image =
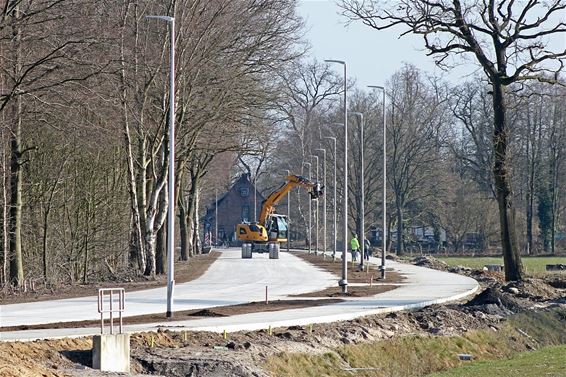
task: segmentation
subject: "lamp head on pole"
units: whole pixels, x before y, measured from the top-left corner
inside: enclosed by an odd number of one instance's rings
[[[336,63],[344,65],[346,64],[346,62],[341,60],[327,59],[323,60],[327,63]]]
[[[384,90],[386,89],[382,86],[374,85],[367,85],[368,89],[369,88],[377,89]]]
[[[163,20],[168,22],[172,22],[174,21],[174,17],[167,16],[151,15],[146,15],[145,18],[150,19],[158,19]]]
[[[363,121],[363,113],[359,112],[349,112],[349,113],[361,118]]]

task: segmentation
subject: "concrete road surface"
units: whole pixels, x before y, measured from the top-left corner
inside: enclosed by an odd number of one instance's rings
[[[159,328],[169,328],[173,330],[189,330],[228,331],[251,330],[273,327],[346,320],[365,315],[420,307],[455,300],[473,293],[480,287],[475,280],[464,276],[391,261],[387,261],[385,265],[404,275],[408,279],[398,288],[372,297],[350,298],[345,302],[324,306],[263,313],[253,313],[227,317],[214,317],[182,321],[126,326],[128,332],[155,330]],[[315,291],[337,285],[337,279],[329,273],[321,271],[292,254],[280,253],[280,260],[269,260],[267,254],[255,254],[252,260],[241,260],[239,249],[224,249],[221,256],[202,277],[194,281],[177,286],[175,292],[175,310],[182,310],[235,304],[263,300],[265,296],[265,286],[269,285],[269,296],[271,300],[284,299],[286,295]],[[0,306],[0,326],[8,326],[82,320],[99,318],[97,311],[96,297],[82,298]],[[166,293],[165,288],[126,293],[126,316],[164,312],[166,307]],[[52,337],[79,336],[99,334],[100,328],[33,330],[0,333],[0,340],[33,339]],[[381,264],[378,258],[371,258],[370,262],[375,265]]]
[[[268,254],[254,254],[252,259],[241,259],[241,252],[237,249],[221,249],[222,254],[203,276],[191,282],[176,285],[174,293],[174,310],[185,310],[230,305],[263,300],[265,296],[265,289],[267,285],[270,299],[280,299],[290,295],[320,290],[336,284],[336,278],[331,274],[320,270],[292,254],[280,253],[280,259],[269,259]],[[97,311],[97,296],[7,305],[0,306],[0,326],[28,325],[97,319],[101,317]],[[140,291],[126,292],[126,309],[124,315],[129,316],[157,313],[164,313],[166,309],[166,287]]]

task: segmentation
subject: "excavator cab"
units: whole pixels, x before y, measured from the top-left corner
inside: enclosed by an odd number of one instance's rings
[[[268,226],[267,231],[268,237],[268,241],[287,242],[287,235],[288,229],[286,216],[280,215],[271,215]]]

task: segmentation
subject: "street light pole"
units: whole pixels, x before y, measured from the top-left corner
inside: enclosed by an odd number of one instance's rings
[[[312,251],[311,247],[312,241],[312,216],[311,218],[312,210],[312,206],[310,198],[308,201],[309,206],[308,214],[309,212],[308,221],[308,249],[309,255]],[[302,163],[309,166],[308,167],[309,175],[309,180],[312,180],[312,178],[311,163],[307,162]]]
[[[382,90],[383,94],[383,115],[382,113],[383,121],[383,193],[382,191],[383,210],[382,212],[383,216],[382,223],[383,223],[382,246],[381,276],[382,279],[385,279],[386,274],[385,269],[385,257],[386,253],[387,241],[387,221],[386,212],[387,208],[386,199],[387,201],[386,192],[387,164],[386,149],[386,94],[385,87],[373,85],[367,86],[370,88]]]
[[[174,259],[175,199],[174,193],[175,189],[175,128],[174,124],[175,118],[175,21],[174,17],[149,15],[145,17],[149,19],[159,19],[168,22],[170,27],[170,87],[169,100],[170,104],[169,113],[169,154],[168,187],[169,194],[168,203],[167,240],[167,258],[168,262],[167,277],[167,305],[166,318],[172,318],[173,316],[174,274]]]
[[[315,220],[315,236],[316,242],[315,251],[315,255],[318,255],[319,243],[319,203],[318,199],[319,198],[315,199],[315,208],[314,212]],[[319,180],[319,157],[315,155],[310,155],[310,157],[315,159],[316,161],[316,176],[315,180],[318,184]]]
[[[365,251],[365,190],[364,167],[364,120],[363,113],[357,112],[351,112],[355,115],[360,119],[359,125],[360,141],[360,201],[359,205],[360,219],[360,252],[361,250],[360,266],[363,270],[364,265]]]
[[[215,246],[219,245],[218,244],[218,203],[217,190],[215,187]]]
[[[287,251],[289,254],[290,250],[291,234],[290,228],[290,206],[291,192],[289,191],[287,195]],[[287,170],[287,177],[290,176],[290,172],[291,171]]]
[[[344,107],[344,183],[343,205],[344,227],[344,245],[342,257],[343,257],[342,264],[342,278],[339,282],[339,285],[342,286],[342,292],[347,294],[347,261],[348,239],[348,137],[347,114],[347,67],[345,61],[335,60],[324,60],[328,63],[334,63],[343,65],[344,93],[343,105]]]
[[[336,186],[337,176],[337,139],[334,137],[325,137],[325,139],[329,139],[333,141],[334,153],[334,170],[333,203],[333,259],[335,261],[337,249],[336,251],[337,246],[336,235],[337,231],[336,227],[337,219],[337,190]]]
[[[326,198],[327,196],[325,192],[323,199],[323,259],[327,250],[327,203]],[[326,149],[320,148],[315,150],[323,152],[323,185],[325,191],[326,189]]]

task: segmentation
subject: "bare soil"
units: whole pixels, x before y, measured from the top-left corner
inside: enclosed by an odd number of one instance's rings
[[[375,265],[370,265],[366,264],[363,271],[358,267],[358,262],[352,263],[347,263],[348,284],[364,284],[362,285],[348,285],[347,293],[342,293],[342,288],[338,286],[332,287],[319,291],[295,295],[292,297],[366,297],[389,291],[398,287],[393,284],[403,282],[405,279],[402,275],[392,269],[386,269],[386,280],[380,278],[380,271],[377,270]],[[342,275],[342,259],[334,259],[329,255],[300,252],[295,255],[308,262],[334,275],[338,278]]]
[[[306,293],[297,295],[293,295],[293,297],[365,297],[372,296],[377,294],[387,292],[398,287],[394,285],[368,285],[363,286],[353,286],[349,285],[347,289],[347,293],[342,293],[342,288],[338,286],[334,287],[331,287],[321,291]]]
[[[166,286],[166,275],[159,275],[154,278],[136,275],[130,273],[124,272],[125,273],[105,276],[100,276],[98,281],[93,281],[86,284],[79,284],[47,287],[43,285],[38,285],[34,287],[28,287],[27,292],[4,290],[0,291],[0,303],[3,305],[19,303],[92,296],[97,294],[99,288],[109,288],[118,286],[124,288],[129,292],[155,288]],[[178,283],[185,283],[196,279],[203,275],[214,261],[220,256],[220,252],[214,251],[210,253],[197,255],[191,258],[187,261],[177,261],[175,265],[175,281]]]
[[[391,269],[386,269],[386,280],[381,280],[380,273],[374,264],[370,266],[369,271],[367,268],[367,263],[364,271],[360,271],[358,267],[358,262],[353,263],[350,261],[347,265],[347,277],[349,283],[361,283],[369,285],[370,281],[376,282],[397,283],[402,283],[405,279],[402,275]],[[340,277],[342,273],[342,260],[337,258],[335,261],[328,255],[324,256],[321,254],[316,255],[312,253],[299,252],[294,254],[302,259],[323,269],[333,274],[338,277]]]

